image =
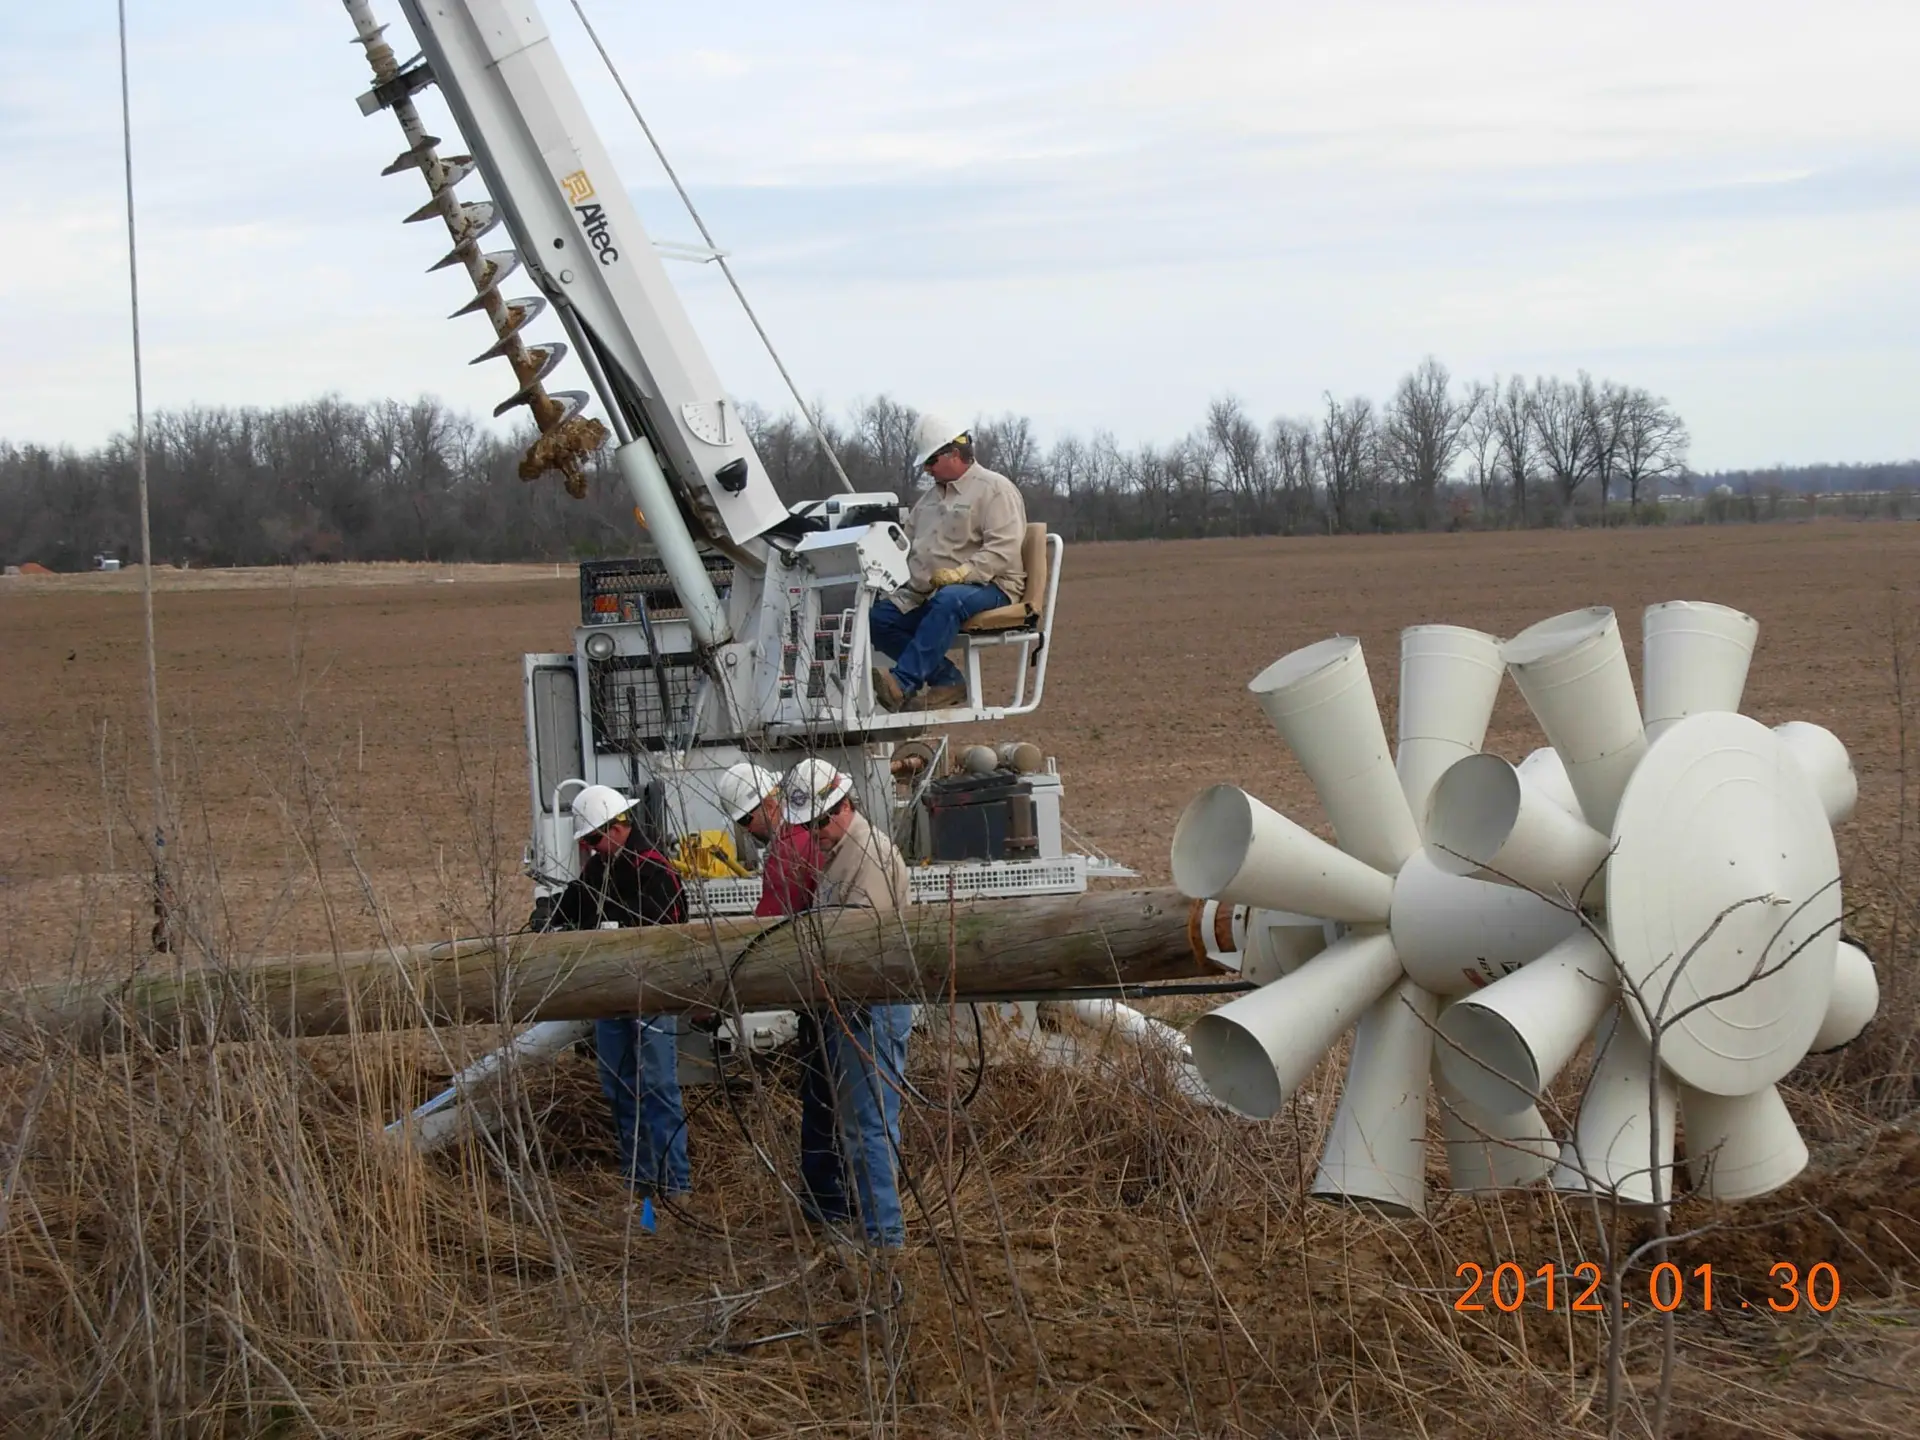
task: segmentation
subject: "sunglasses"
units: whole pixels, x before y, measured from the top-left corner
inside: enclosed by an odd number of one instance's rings
[[[935,464],[945,456],[954,453],[954,449],[951,445],[933,453],[922,463],[922,470],[931,471]]]

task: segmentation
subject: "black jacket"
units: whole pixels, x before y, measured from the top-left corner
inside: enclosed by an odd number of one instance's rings
[[[592,930],[608,920],[626,926],[684,923],[687,909],[680,877],[665,858],[634,836],[612,856],[590,855],[581,874],[554,899],[543,917],[536,912],[533,928],[548,930]]]

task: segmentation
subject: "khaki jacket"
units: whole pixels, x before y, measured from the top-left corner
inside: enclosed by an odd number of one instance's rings
[[[1008,478],[974,463],[951,486],[933,482],[913,507],[904,526],[911,541],[909,583],[892,597],[898,607],[908,611],[925,602],[932,594],[931,575],[940,569],[959,568],[967,570],[967,583],[998,585],[1011,603],[1023,599],[1026,579],[1021,553],[1027,522],[1023,496]]]
[[[908,902],[910,881],[907,867],[890,837],[875,830],[864,815],[856,813],[842,839],[825,861],[815,895],[816,907],[862,907],[882,911],[896,911]]]

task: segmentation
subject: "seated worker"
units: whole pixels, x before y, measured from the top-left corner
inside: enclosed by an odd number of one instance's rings
[[[899,1113],[914,1007],[897,1004],[821,1006],[815,1016],[825,1073],[817,1084],[803,1078],[801,1179],[809,1218],[826,1225],[859,1217],[868,1244],[883,1249],[904,1245],[905,1231],[895,1160],[900,1143]],[[789,827],[809,832],[823,854],[812,908],[857,907],[892,913],[908,900],[910,874],[892,841],[854,808],[851,778],[824,759],[801,761],[784,781],[782,804]]]
[[[690,1191],[690,1168],[678,1070],[678,1014],[600,1019],[595,1022],[595,1045],[602,1088],[608,1102],[624,1179],[637,1198]],[[632,801],[611,786],[595,785],[582,789],[572,800],[576,840],[586,854],[581,874],[558,896],[542,928],[568,930],[684,923],[687,910],[680,876],[636,825]]]
[[[897,662],[890,668],[876,662],[873,679],[876,698],[888,710],[933,710],[966,703],[965,679],[947,655],[963,623],[972,616],[1019,601],[1026,591],[1022,547],[1027,522],[1024,499],[1009,478],[976,464],[971,434],[933,416],[922,416],[916,431],[917,466],[931,475],[934,481],[913,507],[904,525],[910,540],[908,584],[870,607],[870,633],[875,650]]]

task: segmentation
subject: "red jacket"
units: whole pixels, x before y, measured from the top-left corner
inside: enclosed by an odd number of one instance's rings
[[[762,867],[762,894],[755,913],[758,918],[797,914],[811,908],[821,869],[827,856],[814,830],[795,826],[781,828],[767,848]]]

